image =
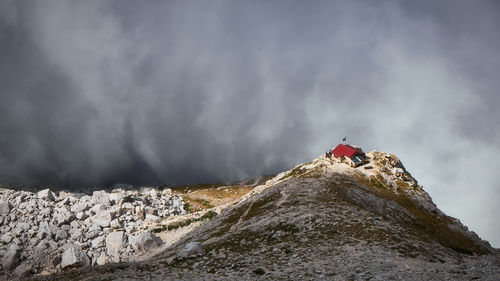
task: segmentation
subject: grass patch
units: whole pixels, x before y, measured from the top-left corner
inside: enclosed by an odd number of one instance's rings
[[[319,178],[323,176],[323,172],[321,168],[319,167],[315,167],[315,168],[306,172],[301,174],[299,177],[300,178]]]
[[[302,167],[306,164],[301,164],[303,165],[298,166],[290,171],[290,172],[280,179],[281,180],[283,180],[292,177],[301,175],[305,172],[302,171]]]
[[[488,249],[467,236],[467,234],[448,226],[455,225],[453,219],[447,216],[441,216],[427,211],[420,207],[419,203],[415,201],[403,191],[409,188],[407,183],[402,182],[401,187],[397,186],[398,193],[388,188],[376,188],[383,186],[378,183],[379,179],[375,177],[373,183],[370,179],[360,176],[355,178],[355,182],[348,179],[342,180],[340,178],[336,179],[341,184],[329,184],[332,189],[330,192],[335,192],[336,197],[353,203],[359,206],[359,202],[352,200],[346,191],[355,188],[360,188],[383,200],[395,203],[405,210],[411,217],[405,216],[401,213],[402,217],[394,216],[394,221],[410,231],[416,237],[421,241],[426,242],[434,241],[445,247],[463,254],[485,254],[489,253]],[[361,207],[382,216],[386,215],[384,210],[373,208],[369,205],[365,205]]]
[[[397,185],[397,186],[404,190],[404,189],[408,189],[410,188],[409,184],[408,184],[405,182],[401,180],[397,180],[395,181]]]
[[[173,191],[183,191],[188,190],[193,191],[206,189],[215,188],[223,186],[225,186],[225,184],[221,183],[217,183],[215,184],[199,184],[191,185],[177,186],[172,188]]]
[[[191,204],[189,202],[185,201],[183,206],[185,211],[189,213],[192,212]]]
[[[378,190],[375,195],[396,203],[402,207],[414,217],[411,222],[402,222],[405,226],[415,230],[413,235],[415,235],[424,241],[432,240],[437,242],[443,246],[452,249],[457,252],[464,254],[487,254],[489,251],[462,233],[449,228],[448,225],[453,223],[452,218],[445,216],[439,216],[435,214],[427,212],[419,207],[418,203],[411,199],[408,195],[403,192],[400,192],[396,194],[387,190]],[[409,188],[405,182],[405,188]],[[398,187],[398,191],[404,188]]]
[[[386,187],[381,180],[377,178],[379,177],[372,177],[374,176],[370,177],[370,181],[369,179],[371,185],[379,189],[386,189]]]
[[[191,191],[188,193],[181,193],[182,191],[176,191],[173,193],[183,198],[184,202],[188,203],[187,210],[185,210],[192,213],[194,212],[201,211],[209,209],[225,204],[233,202],[237,200],[246,194],[253,189],[253,186],[247,185],[234,185],[236,186],[211,187],[207,189],[202,189]]]
[[[195,222],[198,222],[212,219],[214,217],[218,214],[217,213],[213,211],[209,211],[202,216],[198,218],[190,219],[192,218],[162,226],[158,228],[151,230],[155,233],[159,233],[165,231],[169,231],[184,227],[189,225]]]
[[[193,203],[197,203],[196,205],[201,205],[202,208],[203,206],[203,209],[209,209],[214,207],[209,200],[204,199],[200,198],[193,198],[186,196],[183,197],[183,198],[186,202],[190,204],[190,210],[194,210],[191,205],[195,205]]]

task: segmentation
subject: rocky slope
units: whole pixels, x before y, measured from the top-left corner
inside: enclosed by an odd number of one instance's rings
[[[163,218],[185,213],[182,199],[178,196],[171,196],[171,189],[157,190],[148,187],[138,191],[116,188],[111,192],[95,191],[90,195],[60,191],[57,195],[48,188],[37,193],[4,189],[0,190],[0,253],[3,276],[7,278],[15,276],[28,276],[32,274],[49,274],[63,269],[89,265],[101,265],[111,262],[127,261],[161,244],[161,240],[148,230],[148,226],[155,224]]]
[[[341,161],[323,156],[278,175],[264,184],[256,187],[237,201],[224,207],[220,213],[181,237],[178,241],[151,259],[141,262],[112,263],[91,268],[87,267],[39,278],[43,280],[64,280],[78,278],[84,280],[163,280],[168,279],[191,280],[252,280],[257,279],[282,280],[390,280],[394,279],[421,280],[500,280],[500,257],[498,252],[455,219],[447,216],[438,209],[428,195],[395,156],[374,151],[367,154],[371,162],[358,168],[352,168]],[[172,231],[168,227],[160,229],[159,235],[173,235]],[[184,224],[180,222],[176,225],[182,228]]]

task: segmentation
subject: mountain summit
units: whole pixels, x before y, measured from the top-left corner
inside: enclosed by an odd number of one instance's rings
[[[129,280],[133,279],[220,280],[252,280],[256,279],[285,280],[390,280],[394,279],[417,280],[500,280],[500,253],[457,220],[444,214],[432,201],[430,197],[394,155],[376,151],[365,153],[353,145],[336,151],[330,151],[308,163],[302,164],[279,174],[266,181],[256,180],[254,186],[249,192],[233,201],[217,205],[207,197],[194,200],[194,191],[185,190],[193,202],[202,202],[205,208],[167,225],[150,227],[164,240],[172,243],[158,250],[157,254],[139,262],[112,263],[92,268],[86,267],[45,277],[37,277],[42,279],[59,280],[77,277],[83,280],[105,279]],[[228,187],[207,187],[206,195]],[[349,148],[357,152],[349,155]]]

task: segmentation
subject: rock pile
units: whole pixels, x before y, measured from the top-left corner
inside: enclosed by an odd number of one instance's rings
[[[160,245],[163,241],[147,230],[148,226],[157,222],[165,217],[184,214],[184,204],[181,197],[171,195],[171,189],[158,190],[151,188],[143,188],[139,190],[126,190],[119,188],[110,191],[94,191],[91,195],[61,191],[57,194],[48,189],[37,192],[17,191],[6,189],[0,190],[0,255],[3,274],[13,271],[19,277],[43,272],[50,273],[62,269],[88,265],[100,265],[111,262],[127,261],[134,257]]]

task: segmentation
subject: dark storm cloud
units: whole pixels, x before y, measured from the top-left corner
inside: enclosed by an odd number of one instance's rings
[[[0,180],[7,182],[69,186],[121,182],[140,184],[228,181],[280,171],[319,155],[335,144],[344,135],[367,150],[374,149],[395,153],[417,177],[442,209],[462,220],[491,241],[498,236],[500,226],[493,214],[498,213],[499,186],[492,169],[485,165],[485,160],[500,156],[497,123],[500,118],[497,74],[500,70],[499,5],[494,1],[320,1],[42,1],[1,1],[0,9]]]

